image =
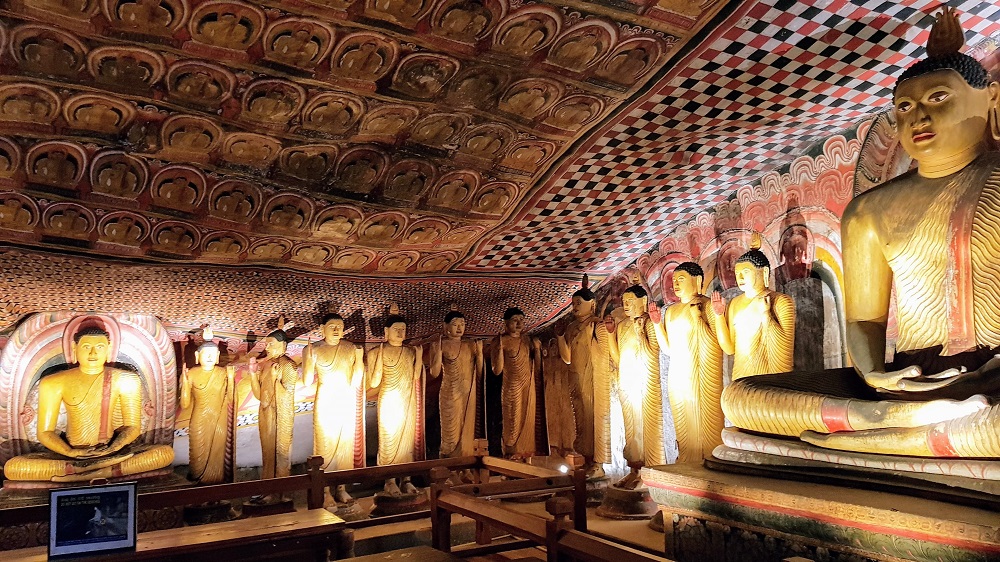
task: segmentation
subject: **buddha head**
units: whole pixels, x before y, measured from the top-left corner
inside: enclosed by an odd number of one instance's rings
[[[580,289],[573,293],[571,303],[572,315],[578,320],[586,318],[595,314],[596,310],[596,296],[589,288],[589,281],[588,276],[584,274]]]
[[[626,316],[632,319],[640,318],[646,312],[648,299],[646,290],[642,286],[635,284],[628,288],[623,294],[622,299],[622,303]]]
[[[209,340],[199,346],[195,354],[195,360],[204,370],[209,371],[213,370],[219,363],[221,353],[218,344],[213,341]]]
[[[519,337],[524,329],[524,321],[525,315],[521,309],[514,307],[509,307],[504,313],[503,317],[506,334],[513,337]]]
[[[902,147],[918,164],[918,172],[924,177],[943,177],[961,169],[984,151],[985,134],[989,125],[995,137],[1000,131],[1000,125],[997,121],[1000,116],[1000,84],[989,81],[986,69],[975,59],[958,51],[964,44],[964,36],[953,8],[945,8],[934,24],[927,47],[928,57],[912,65],[901,74],[894,92],[894,111],[897,131]]]
[[[266,355],[268,359],[274,359],[284,355],[289,340],[288,336],[284,330],[280,329],[273,331],[264,338],[264,347]]]
[[[700,294],[704,277],[703,269],[696,262],[683,262],[676,267],[673,273],[672,280],[672,287],[675,294],[681,302],[688,303],[696,296]]]
[[[444,331],[447,338],[454,339],[459,339],[464,335],[466,327],[466,321],[464,315],[460,312],[456,310],[451,310],[446,315],[444,319]]]
[[[392,314],[386,319],[384,331],[386,341],[390,346],[397,347],[402,346],[406,336],[407,322],[405,318],[400,315]]]
[[[334,313],[329,313],[324,316],[321,321],[321,325],[322,333],[326,342],[334,345],[338,344],[343,337],[345,332],[345,323],[344,319],[341,315]]]
[[[86,374],[98,374],[102,373],[109,357],[110,343],[110,334],[102,328],[95,326],[81,328],[74,336],[74,344],[73,348],[75,357],[79,364],[80,371]]]
[[[752,248],[737,259],[734,267],[737,285],[745,294],[749,298],[753,298],[765,292],[769,286],[770,266],[769,261],[765,254],[759,250],[759,240],[756,247],[752,245]]]

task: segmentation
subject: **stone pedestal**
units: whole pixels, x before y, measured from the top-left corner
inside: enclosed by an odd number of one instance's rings
[[[622,488],[616,485],[611,485],[606,488],[604,499],[595,512],[597,516],[610,519],[623,520],[636,520],[649,519],[657,510],[657,505],[652,500],[647,487],[643,486],[631,490]]]
[[[363,520],[368,518],[368,511],[355,500],[352,501],[344,503],[336,503],[326,508],[330,512],[347,522]]]
[[[374,508],[370,515],[376,517],[391,515],[396,515],[429,509],[429,499],[426,488],[413,493],[390,494],[385,492],[379,492],[374,495]]]
[[[779,560],[797,556],[809,559],[836,562],[879,560],[951,561],[955,562],[1000,560],[1000,532],[995,511],[888,493],[805,482],[796,482],[712,471],[697,465],[667,465],[642,469],[641,474],[652,498],[665,513],[665,555],[678,562],[713,560]]]

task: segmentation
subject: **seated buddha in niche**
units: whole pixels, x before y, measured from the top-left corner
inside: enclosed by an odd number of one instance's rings
[[[241,252],[243,248],[240,242],[234,238],[227,236],[223,236],[209,242],[205,247],[206,252],[217,255],[229,257],[235,257]]]
[[[441,116],[441,117],[429,120],[423,122],[414,129],[412,136],[417,142],[428,144],[441,145],[447,143],[456,132],[457,128],[454,122],[448,116]]]
[[[367,80],[373,80],[378,77],[386,64],[386,60],[375,42],[367,41],[345,52],[337,66],[345,77]]]
[[[523,56],[531,55],[542,43],[547,38],[548,32],[543,22],[534,18],[528,18],[510,27],[502,33],[499,43],[504,51]]]
[[[650,63],[650,55],[645,47],[637,47],[617,53],[604,65],[604,69],[601,74],[615,82],[628,84],[633,82],[639,78],[649,67]]]
[[[133,57],[123,55],[103,59],[99,64],[96,78],[100,81],[123,85],[139,85],[148,86],[153,74],[152,68],[147,64]]]
[[[253,24],[247,19],[232,13],[221,13],[206,17],[198,26],[196,36],[198,40],[216,46],[236,50],[243,50],[248,46],[253,30]]]
[[[586,69],[599,55],[602,47],[600,38],[595,31],[589,30],[581,35],[570,39],[558,46],[550,56],[550,60],[561,66],[578,72]]]
[[[495,188],[485,192],[477,198],[473,210],[485,214],[497,214],[502,213],[511,199],[509,192],[505,189],[501,188]]]
[[[308,29],[298,29],[293,31],[281,34],[272,42],[272,51],[274,58],[292,66],[303,67],[315,64],[315,60],[319,53],[320,43]]]
[[[211,102],[215,102],[220,100],[224,92],[220,84],[209,74],[205,72],[192,72],[184,74],[177,78],[175,85],[175,92],[180,96],[192,100],[203,100]]]
[[[42,182],[46,184],[62,186],[73,186],[78,170],[78,163],[74,157],[61,150],[52,150],[36,159],[32,168],[34,180]]]
[[[318,229],[319,232],[340,238],[346,237],[353,229],[356,223],[348,216],[341,214],[337,214],[327,219],[321,223]]]
[[[432,97],[439,93],[449,76],[449,72],[443,65],[443,61],[431,60],[425,60],[410,65],[403,69],[399,77],[399,85],[415,97],[427,98]]]
[[[336,134],[347,132],[357,119],[352,109],[347,103],[340,101],[334,100],[319,106],[310,112],[305,121],[310,127]]]
[[[300,150],[292,152],[288,157],[286,164],[283,168],[286,173],[304,180],[315,181],[323,179],[326,175],[329,168],[329,162],[327,154],[319,152],[317,153],[310,153]]]
[[[304,224],[304,214],[297,206],[289,204],[275,206],[268,215],[268,223],[277,227],[295,229],[302,228]]]
[[[21,46],[25,69],[34,72],[54,76],[75,76],[81,65],[81,56],[71,46],[59,41],[49,38],[37,38]]]
[[[126,216],[110,222],[104,226],[101,239],[105,241],[117,244],[130,245],[136,245],[140,240],[144,231],[136,224],[134,219]]]
[[[100,169],[98,173],[98,180],[97,184],[93,186],[95,191],[109,195],[121,197],[132,197],[137,194],[141,188],[138,175],[127,163],[119,161],[111,164]]]
[[[32,220],[32,213],[25,206],[23,202],[16,198],[11,198],[3,201],[0,207],[0,226],[7,228],[20,229],[31,224]]]
[[[427,178],[420,170],[414,169],[409,169],[393,177],[386,189],[385,194],[386,196],[397,199],[410,200],[417,196],[424,188]]]
[[[221,195],[216,199],[215,206],[217,216],[231,220],[243,220],[248,218],[253,208],[252,202],[243,191],[235,190]]]
[[[985,148],[987,131],[1000,138],[1000,87],[977,60],[958,52],[965,40],[953,8],[944,8],[931,32],[926,57],[902,72],[894,93],[894,112],[901,146],[917,163],[917,168],[853,199],[844,212],[842,227],[847,347],[855,368],[821,372],[825,391],[817,393],[813,376],[798,374],[737,381],[723,392],[723,410],[736,426],[760,432],[792,436],[823,447],[852,451],[931,457],[1000,457],[995,435],[1000,421],[1000,407],[983,397],[998,395],[997,354],[1000,338],[995,319],[1000,317],[1000,291],[997,286],[1000,247],[989,233],[1000,220],[998,200],[1000,181],[1000,155]],[[898,338],[894,362],[885,363],[887,317],[892,286],[896,288]],[[968,243],[955,244],[955,235]]]
[[[76,237],[86,234],[90,226],[90,221],[85,217],[77,209],[69,208],[60,212],[54,213],[49,220],[49,225],[52,230],[64,235]]]
[[[491,15],[480,2],[470,1],[464,1],[456,4],[447,10],[441,20],[440,29],[444,35],[461,41],[470,42],[475,40],[484,30],[491,20]]]
[[[170,133],[168,137],[168,144],[172,149],[193,152],[205,152],[214,144],[215,140],[212,134],[204,128],[198,125],[192,124],[187,124],[180,128]]]
[[[503,146],[503,140],[499,134],[490,130],[486,130],[471,137],[466,143],[466,148],[469,153],[477,157],[484,158],[493,158],[496,154]]]
[[[290,114],[294,113],[297,103],[297,101],[284,90],[275,88],[268,90],[263,93],[259,93],[250,99],[247,111],[250,117],[256,120],[263,121],[279,121],[286,120]]]
[[[424,5],[424,0],[375,0],[374,5],[377,10],[395,16],[400,19],[412,19],[420,12]]]
[[[158,191],[158,198],[168,202],[177,203],[187,206],[194,204],[198,194],[198,189],[186,176],[178,176],[160,184]]]
[[[455,208],[460,208],[468,197],[470,191],[470,187],[467,181],[461,178],[457,178],[449,181],[441,186],[438,190],[435,196],[428,201],[429,204]]]
[[[51,104],[45,99],[39,96],[26,93],[13,95],[4,100],[0,108],[0,115],[6,120],[47,124],[51,122],[55,112]]]
[[[367,158],[360,158],[351,162],[344,167],[341,172],[339,186],[347,191],[368,193],[374,187],[373,183],[379,173],[373,162]]]
[[[506,110],[512,113],[527,118],[535,117],[548,102],[545,90],[541,87],[537,86],[532,86],[527,88],[517,91],[505,100]]]
[[[73,112],[73,121],[72,126],[87,130],[105,133],[117,133],[121,127],[124,117],[119,108],[113,107],[106,103],[96,102],[91,104],[82,105]]]
[[[143,32],[155,34],[166,34],[170,32],[169,28],[174,21],[174,15],[171,9],[161,0],[137,0],[133,2],[116,2],[117,7],[116,14],[121,22],[130,27],[134,27]]]
[[[190,251],[194,243],[194,239],[192,235],[185,227],[179,226],[174,226],[161,230],[156,237],[156,244],[158,248],[163,250],[185,252]]]
[[[141,433],[142,403],[142,382],[137,374],[109,366],[110,336],[102,325],[84,323],[73,336],[72,356],[67,359],[72,367],[43,377],[39,383],[39,393],[37,439],[49,452],[17,456],[7,461],[3,468],[5,479],[26,481],[87,482],[96,478],[109,478],[135,475],[169,466],[174,458],[172,446],[166,445],[139,445],[134,443]],[[57,427],[61,408],[66,411],[66,430],[62,433]]]

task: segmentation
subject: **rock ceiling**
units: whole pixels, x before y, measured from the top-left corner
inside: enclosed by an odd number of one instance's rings
[[[937,2],[766,2],[618,0],[525,3],[503,0],[293,0],[262,2],[175,0],[0,0],[0,243],[138,263],[169,262],[172,273],[202,264],[216,271],[289,271],[328,278],[368,303],[387,298],[447,304],[429,280],[449,278],[463,284],[446,297],[480,305],[475,286],[503,276],[526,280],[490,300],[496,308],[519,303],[536,325],[563,308],[580,272],[608,274],[627,264],[671,226],[727,198],[737,186],[788,160],[804,144],[853,124],[886,104],[894,73],[921,52],[909,40],[923,37]],[[961,2],[959,8],[979,39],[997,32],[997,8],[986,2]],[[390,295],[372,293],[373,279],[390,279],[410,287]],[[9,295],[8,317],[35,308]],[[725,8],[721,23],[694,42],[697,33]],[[469,329],[492,333],[492,320]],[[229,319],[243,313],[232,304]]]

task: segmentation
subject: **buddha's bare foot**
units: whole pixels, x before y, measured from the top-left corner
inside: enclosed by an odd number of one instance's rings
[[[335,502],[342,504],[349,503],[355,500],[346,492],[346,485],[338,485],[333,495]]]
[[[114,475],[111,468],[106,467],[98,470],[90,470],[81,473],[58,476],[53,476],[51,479],[52,482],[60,483],[73,482],[88,482],[91,480],[98,478],[109,478]]]
[[[417,488],[413,485],[409,477],[403,479],[401,487],[401,492],[404,494],[413,494],[418,492]]]
[[[587,469],[586,473],[587,479],[598,479],[607,476],[601,464],[594,463]]]
[[[390,495],[397,496],[401,494],[400,489],[397,484],[394,478],[390,478],[385,481],[384,488],[384,492]]]
[[[630,490],[635,489],[641,482],[638,472],[631,471],[628,475],[617,483],[616,486],[623,489]]]

